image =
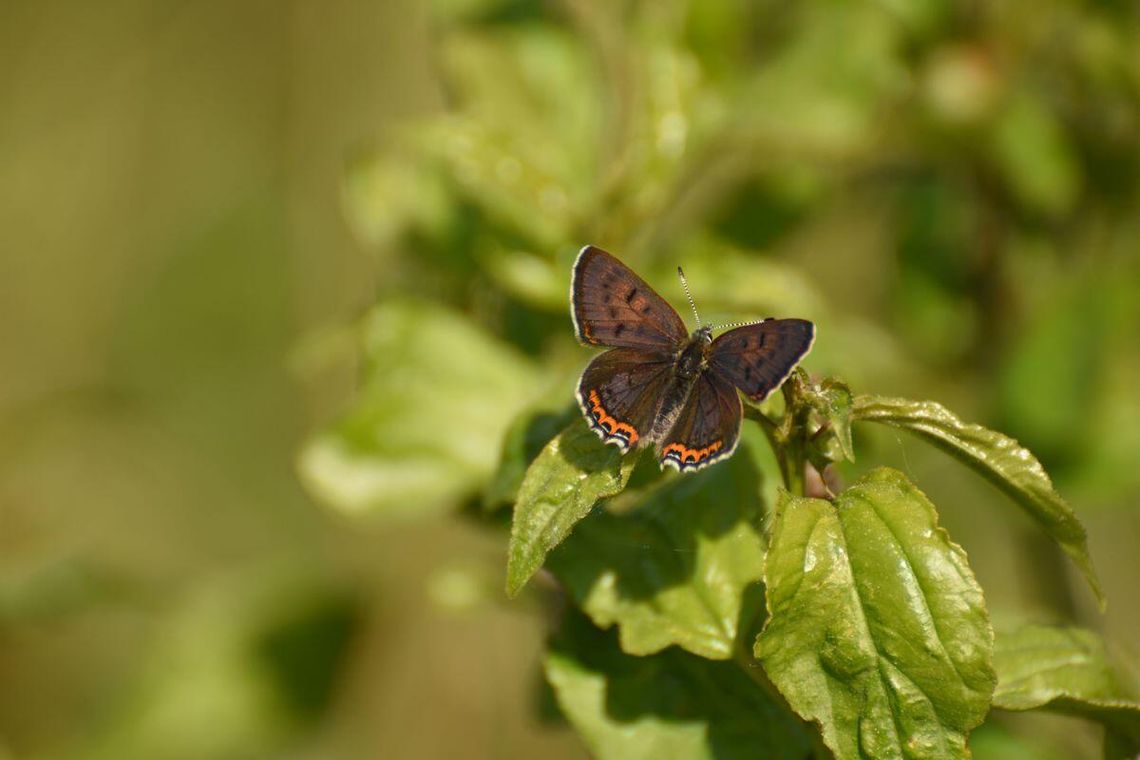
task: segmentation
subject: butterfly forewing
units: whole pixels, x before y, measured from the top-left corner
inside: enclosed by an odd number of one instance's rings
[[[686,402],[672,428],[659,445],[658,450],[661,466],[671,466],[682,472],[697,470],[731,455],[736,448],[742,417],[742,405],[736,390],[726,381],[714,373],[706,371],[698,377]]]
[[[577,336],[582,342],[593,345],[647,349],[672,352],[687,339],[687,331],[679,315],[665,300],[636,274],[610,254],[594,246],[586,246],[580,253],[574,265],[572,274],[571,311]]]
[[[782,384],[799,361],[809,352],[814,340],[815,330],[813,323],[800,319],[770,319],[759,323],[734,329],[716,338],[712,344],[709,364],[711,370],[737,387],[754,402],[761,401]]]
[[[580,380],[577,395],[579,404],[590,426],[605,442],[617,445],[624,451],[637,446],[650,430],[663,392],[672,375],[672,358],[657,353],[628,348],[615,348],[595,358],[587,367]]]

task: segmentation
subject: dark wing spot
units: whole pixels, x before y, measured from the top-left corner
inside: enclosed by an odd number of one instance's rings
[[[746,382],[751,381],[753,372],[751,365],[745,365],[745,369],[744,376]]]
[[[632,300],[636,297],[638,290],[636,286],[631,288],[629,292],[625,298],[626,303],[632,305]]]
[[[612,319],[616,319],[618,315],[618,308],[611,306],[608,311],[609,311],[609,315]]]
[[[615,337],[619,337],[624,331],[627,326],[623,323],[618,322],[614,328],[614,333]]]

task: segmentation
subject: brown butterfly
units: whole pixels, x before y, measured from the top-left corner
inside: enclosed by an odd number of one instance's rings
[[[734,328],[712,339],[713,327],[700,327],[690,335],[676,310],[627,266],[600,248],[585,246],[578,255],[572,270],[571,313],[577,338],[585,344],[611,348],[589,363],[578,384],[577,400],[590,426],[605,442],[617,445],[623,450],[654,444],[662,467],[671,466],[682,472],[693,472],[730,456],[737,446],[743,409],[736,388],[757,403],[779,387],[814,344],[814,323],[801,319],[768,319]]]

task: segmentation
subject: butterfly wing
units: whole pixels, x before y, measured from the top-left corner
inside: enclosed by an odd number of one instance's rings
[[[742,404],[736,390],[730,383],[711,372],[705,370],[697,379],[671,430],[662,440],[658,448],[659,460],[662,467],[670,466],[682,472],[695,471],[728,457],[734,452],[738,440],[742,417]]]
[[[607,252],[592,246],[587,246],[580,251],[572,270],[571,311],[577,337],[586,344],[668,351],[674,351],[689,337],[684,324],[675,310],[655,291],[629,268]]]
[[[716,338],[712,343],[709,362],[711,371],[736,386],[755,403],[761,401],[782,384],[799,361],[809,352],[814,340],[815,328],[812,322],[800,319],[769,319],[759,323],[734,329]]]
[[[669,355],[629,348],[615,348],[596,357],[587,367],[580,380],[577,393],[578,403],[590,426],[605,442],[619,446],[623,452],[637,445],[648,433],[654,420],[661,396],[672,375],[672,359]]]

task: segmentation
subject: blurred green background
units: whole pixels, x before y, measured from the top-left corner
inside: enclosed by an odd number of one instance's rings
[[[513,0],[227,2],[8,0],[0,8],[0,758],[583,757],[584,751],[546,703],[536,662],[546,626],[537,596],[508,604],[502,594],[506,509],[519,473],[495,472],[502,438],[516,412],[537,403],[557,422],[589,353],[573,344],[565,299],[573,252],[589,241],[618,253],[679,304],[673,268],[681,262],[707,319],[803,315],[821,327],[808,370],[845,377],[857,391],[931,398],[1017,437],[1040,456],[1086,524],[1110,605],[1104,617],[1054,548],[983,482],[904,436],[858,431],[859,468],[889,462],[911,475],[941,509],[943,523],[969,553],[994,615],[1075,621],[1103,632],[1122,663],[1140,662],[1140,552],[1140,187],[1140,12],[1129,2],[828,2]],[[976,755],[1068,757],[1090,753],[1096,732],[1066,719],[1000,719],[977,733]]]

